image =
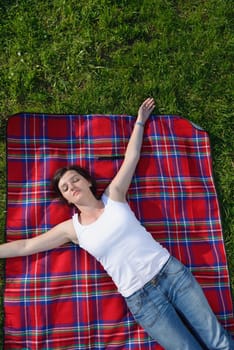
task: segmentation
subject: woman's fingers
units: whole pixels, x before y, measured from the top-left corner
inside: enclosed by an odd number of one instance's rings
[[[148,118],[152,112],[155,107],[155,102],[153,98],[147,98],[141,105],[138,111],[138,117],[141,122],[145,123]]]
[[[148,98],[143,102],[142,106],[144,109],[153,110],[155,106],[155,102],[153,98]]]

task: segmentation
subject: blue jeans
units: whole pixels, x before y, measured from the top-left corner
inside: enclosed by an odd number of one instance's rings
[[[145,329],[147,333],[163,347],[167,350],[193,350],[216,349],[229,350],[234,349],[234,342],[231,337],[218,321],[211,309],[205,297],[201,288],[189,270],[174,257],[170,257],[168,261],[158,274],[142,288],[129,297],[125,298],[128,306],[136,321]]]

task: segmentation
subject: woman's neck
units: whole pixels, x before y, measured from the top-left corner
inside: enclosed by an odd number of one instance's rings
[[[104,208],[104,205],[101,199],[97,199],[92,193],[89,197],[88,195],[83,202],[84,203],[77,203],[76,206],[81,213],[91,213],[94,211],[99,210]]]
[[[93,202],[89,202],[88,205],[79,206],[78,208],[80,212],[79,216],[79,220],[81,224],[90,224],[97,220],[104,210],[104,203],[100,200],[95,199]]]

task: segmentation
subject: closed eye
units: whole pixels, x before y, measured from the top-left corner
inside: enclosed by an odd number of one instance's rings
[[[62,186],[62,192],[66,192],[68,190],[68,186],[67,185],[63,185],[65,186]]]
[[[72,180],[73,183],[79,181],[81,179],[79,177],[75,176]]]

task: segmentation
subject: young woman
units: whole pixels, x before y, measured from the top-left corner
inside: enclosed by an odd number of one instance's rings
[[[119,291],[125,299],[129,308],[137,321],[148,333],[152,337],[166,349],[200,350],[204,348],[226,350],[234,349],[234,344],[232,339],[216,319],[200,287],[188,269],[177,260],[171,256],[167,250],[154,240],[136,218],[126,201],[126,195],[140,157],[141,148],[144,130],[144,125],[156,105],[151,97],[143,102],[138,111],[138,115],[126,151],[124,160],[118,172],[104,192],[101,198],[96,197],[94,181],[84,169],[74,166],[60,169],[55,175],[53,181],[54,186],[59,195],[68,203],[77,207],[78,211],[71,219],[61,223],[46,233],[31,239],[21,240],[0,245],[0,258],[5,258],[28,255],[55,248],[71,241],[85,249],[100,261],[117,286]]]

